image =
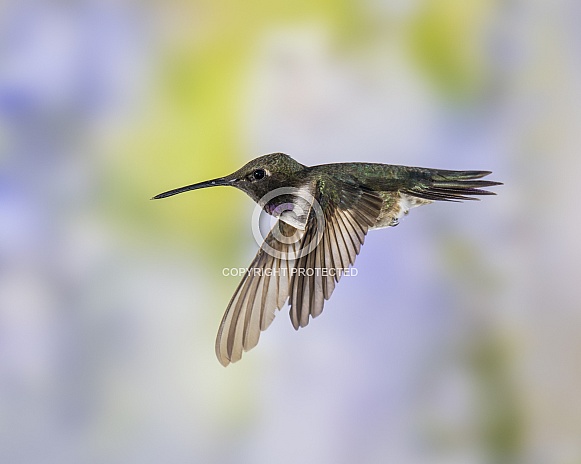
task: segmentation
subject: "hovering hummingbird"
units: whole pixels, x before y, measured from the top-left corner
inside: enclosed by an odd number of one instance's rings
[[[354,262],[369,230],[397,226],[401,218],[412,208],[438,201],[476,200],[473,195],[495,195],[483,188],[502,184],[480,178],[490,175],[491,171],[454,171],[371,163],[342,163],[305,166],[284,153],[274,153],[258,157],[230,175],[164,192],[151,199],[159,199],[192,190],[215,186],[233,186],[245,192],[267,213],[278,218],[231,298],[220,325],[216,342],[217,359],[225,366],[242,358],[242,353],[256,346],[260,333],[269,326],[278,310],[289,300],[291,321],[294,328],[304,327],[322,312],[325,300],[329,299],[339,279]]]

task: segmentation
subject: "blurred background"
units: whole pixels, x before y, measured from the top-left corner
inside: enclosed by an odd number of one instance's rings
[[[572,0],[326,0],[285,2],[204,0],[132,1],[51,1],[5,0],[0,3],[0,462],[7,463],[577,463],[581,462],[581,244],[581,220],[576,200],[581,162],[581,4]],[[295,333],[284,308],[254,350],[225,370],[214,356],[214,340],[222,314],[240,278],[222,276],[223,268],[248,266],[258,247],[251,233],[252,201],[236,189],[207,189],[151,203],[149,197],[172,188],[228,174],[259,154],[285,151],[304,164],[356,161],[495,171],[491,178],[506,183],[481,202],[433,205],[415,210],[396,228],[370,233],[356,264],[358,276],[343,278],[320,318]]]

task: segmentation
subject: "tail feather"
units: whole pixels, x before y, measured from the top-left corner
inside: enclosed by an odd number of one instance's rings
[[[480,200],[475,195],[495,195],[495,193],[482,188],[502,185],[502,183],[488,180],[477,180],[492,173],[489,171],[455,171],[426,169],[422,174],[422,179],[411,187],[404,190],[404,193],[420,198],[428,200],[441,201],[450,201],[454,202],[468,200]]]
[[[429,173],[434,179],[434,180],[438,179],[447,180],[445,179],[454,180],[466,180],[479,179],[488,175],[492,174],[492,171],[458,171],[450,170],[430,169],[426,169]]]

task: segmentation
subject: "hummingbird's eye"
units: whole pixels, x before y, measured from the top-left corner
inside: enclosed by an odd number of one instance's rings
[[[265,170],[261,169],[258,169],[253,172],[253,178],[256,180],[260,180],[264,178],[266,174]]]

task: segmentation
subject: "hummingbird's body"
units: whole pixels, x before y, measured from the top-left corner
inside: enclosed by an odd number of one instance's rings
[[[328,177],[348,182],[354,182],[376,192],[382,198],[382,205],[374,225],[369,229],[375,229],[398,225],[399,219],[403,216],[408,214],[411,208],[431,203],[434,201],[409,195],[401,191],[406,186],[411,189],[422,180],[421,172],[434,171],[424,169],[374,163],[337,163],[317,166],[309,168],[315,178],[323,178]]]
[[[289,300],[291,320],[295,329],[306,326],[311,318],[319,315],[345,269],[352,265],[369,230],[398,225],[400,218],[408,213],[411,208],[438,200],[449,201],[474,200],[473,195],[494,195],[482,188],[501,184],[479,179],[491,173],[487,171],[453,171],[370,163],[338,163],[308,167],[281,153],[274,153],[257,158],[229,176],[173,190],[158,195],[153,199],[162,198],[186,191],[212,186],[231,185],[244,191],[269,214],[279,219],[267,237],[231,300],[221,323],[216,344],[216,354],[223,365],[237,361],[243,353],[256,345],[260,332],[267,328],[278,310]]]

